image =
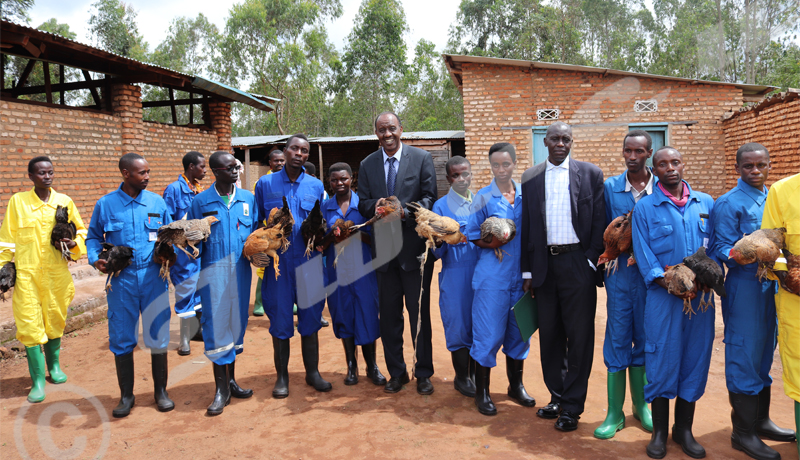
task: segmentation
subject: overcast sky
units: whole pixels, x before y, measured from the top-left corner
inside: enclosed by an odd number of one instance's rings
[[[137,21],[140,32],[148,43],[151,51],[165,38],[170,23],[173,18],[181,16],[195,17],[201,12],[223,31],[230,7],[237,1],[228,0],[127,0],[138,13]],[[416,42],[423,38],[432,41],[440,51],[446,46],[448,26],[454,22],[460,0],[401,0],[411,32],[406,38],[411,59]],[[87,28],[90,6],[95,0],[36,0],[30,13],[31,19],[31,26],[36,27],[47,20],[54,17],[61,23],[67,23],[72,31],[76,33],[78,41],[90,44]],[[326,27],[331,40],[340,51],[343,49],[346,37],[351,29],[361,1],[357,0],[342,0],[344,11],[340,18]]]

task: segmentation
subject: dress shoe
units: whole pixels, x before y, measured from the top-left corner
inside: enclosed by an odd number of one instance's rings
[[[555,402],[551,402],[537,411],[537,415],[541,418],[548,419],[554,419],[558,418],[561,411],[561,407],[559,403]]]
[[[402,375],[396,377],[392,377],[384,387],[384,392],[389,393],[396,393],[403,389],[403,385],[408,384],[410,381],[408,374],[404,372]]]
[[[430,379],[431,378],[424,377],[420,378],[417,378],[417,390],[418,394],[423,395],[430,395],[434,393],[434,388]]]
[[[562,411],[555,424],[555,428],[561,431],[567,432],[576,430],[578,426],[578,420],[580,417],[571,413],[571,412],[565,410]]]

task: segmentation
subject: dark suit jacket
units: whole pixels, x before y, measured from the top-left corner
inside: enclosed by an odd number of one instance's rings
[[[418,258],[425,250],[424,242],[415,231],[416,222],[409,215],[406,206],[407,202],[417,202],[427,209],[431,209],[437,197],[437,187],[436,174],[431,154],[425,150],[402,144],[402,155],[396,177],[395,195],[404,206],[406,220],[385,224],[378,223],[373,234],[372,252],[379,270],[384,272],[386,263],[397,256],[402,269],[408,271],[421,268]],[[361,162],[358,177],[359,212],[368,219],[374,216],[377,199],[388,197],[383,160],[383,151],[379,149],[368,156]]]
[[[586,257],[596,266],[600,255],[604,251],[603,234],[606,226],[605,219],[604,185],[602,171],[595,165],[569,158],[569,174],[571,198],[572,223]],[[543,284],[547,272],[548,260],[546,226],[545,183],[546,161],[525,171],[522,177],[522,227],[521,231],[522,243],[521,272],[531,272],[533,289]],[[598,269],[596,278],[598,286],[602,286],[602,272]]]

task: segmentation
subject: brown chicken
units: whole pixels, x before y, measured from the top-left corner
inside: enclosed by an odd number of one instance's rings
[[[489,217],[480,226],[482,240],[487,243],[491,243],[496,238],[505,244],[512,240],[516,234],[516,226],[513,220],[509,219],[493,217]],[[502,263],[504,250],[497,248],[493,250],[501,263]]]
[[[787,272],[786,276],[781,283],[786,290],[792,293],[800,295],[800,255],[793,255],[788,249],[784,249],[783,252],[787,262]]]
[[[281,244],[280,248],[281,252],[285,252],[288,248],[290,244],[289,238],[291,235],[295,222],[288,205],[285,195],[283,198],[283,206],[280,208],[273,208],[270,212],[266,224],[266,228],[271,228],[277,225],[281,225]]]
[[[670,267],[668,265],[664,274],[664,280],[667,285],[668,291],[671,294],[681,296],[690,295],[683,300],[683,312],[690,315],[695,313],[691,305],[690,299],[696,298],[695,273],[684,264],[681,263]]]
[[[316,243],[321,242],[327,231],[327,223],[322,214],[320,204],[320,200],[317,200],[313,208],[301,225],[300,229],[301,235],[306,246],[304,255],[310,258],[312,250],[316,247]]]
[[[714,290],[720,297],[725,297],[726,293],[724,285],[724,274],[722,268],[713,260],[706,255],[705,247],[701,246],[693,255],[683,259],[684,264],[695,273],[696,282]],[[707,300],[704,293],[700,293],[701,297],[700,306],[705,312],[709,306],[712,306],[711,301],[712,294],[709,291]]]
[[[388,221],[392,220],[396,220],[401,218],[402,205],[398,199],[394,196],[387,197],[389,198],[384,198],[382,204],[375,207],[375,213],[373,217],[362,224],[354,226],[351,230],[354,231],[366,226],[371,225],[377,221],[383,219]]]
[[[280,223],[270,227],[262,227],[253,232],[247,239],[243,248],[243,253],[246,258],[252,262],[252,256],[256,254],[265,254],[270,257],[274,262],[276,281],[280,274],[279,269],[279,256],[277,251],[283,248],[283,242],[286,240]]]
[[[757,278],[761,281],[767,278],[768,273],[772,271],[775,261],[780,255],[780,251],[784,246],[786,228],[778,228],[776,229],[761,229],[745,236],[737,242],[731,250],[728,257],[742,265],[758,262]]]
[[[168,280],[171,284],[170,267],[175,265],[177,256],[172,246],[165,242],[157,241],[154,248],[153,257],[155,263],[161,266],[159,274],[163,280]]]
[[[9,262],[0,269],[0,300],[6,301],[6,294],[10,289],[14,287],[16,278],[16,271],[14,262]]]
[[[219,220],[213,216],[208,216],[202,219],[182,220],[178,220],[166,225],[160,227],[158,231],[157,242],[165,243],[171,246],[176,246],[193,259],[199,255],[199,250],[193,245],[201,241],[206,241],[211,233],[211,225]],[[187,251],[187,246],[193,248],[193,254]]]
[[[415,230],[420,237],[426,240],[426,251],[420,256],[420,260],[423,266],[427,260],[428,251],[434,248],[437,243],[445,243],[453,245],[468,241],[465,236],[460,231],[460,224],[453,219],[445,216],[441,216],[423,207],[417,203],[411,202],[407,204],[409,212],[416,221],[416,225]]]
[[[603,238],[605,249],[604,253],[599,258],[598,265],[608,263],[606,267],[607,273],[615,273],[617,269],[618,258],[620,254],[628,252],[629,256],[627,266],[635,265],[635,259],[633,255],[632,242],[632,234],[631,217],[632,211],[617,217],[610,223],[604,232]]]
[[[338,244],[346,240],[352,233],[353,222],[349,220],[345,221],[339,217],[334,223],[328,233],[323,238],[317,249],[321,252],[328,248],[332,244]],[[333,262],[333,266],[336,267],[340,255],[344,252],[345,248],[343,247],[336,251],[336,255]]]

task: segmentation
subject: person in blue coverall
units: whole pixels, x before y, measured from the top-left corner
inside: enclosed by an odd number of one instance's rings
[[[343,341],[347,365],[347,373],[344,385],[354,385],[358,383],[357,346],[361,346],[367,370],[367,376],[376,385],[386,385],[386,379],[381,373],[376,362],[376,340],[380,337],[378,286],[375,272],[372,266],[372,257],[369,245],[369,235],[365,228],[338,244],[331,244],[324,249],[325,259],[325,286],[335,286],[335,291],[328,295],[327,301],[333,324],[334,335]],[[330,230],[338,218],[356,225],[362,224],[367,220],[358,211],[359,196],[351,190],[352,170],[347,163],[340,162],[329,166],[329,180],[334,196],[324,202],[322,206],[323,215]]]
[[[796,440],[794,431],[777,427],[769,418],[769,413],[772,379],[769,375],[777,342],[777,320],[775,304],[776,281],[757,279],[757,263],[741,265],[728,256],[734,244],[745,235],[760,229],[767,193],[765,185],[770,169],[769,153],[762,144],[748,143],[737,149],[735,169],[740,175],[736,186],[716,201],[712,218],[714,233],[711,244],[711,252],[727,266],[725,286],[727,296],[722,299],[722,312],[725,325],[725,372],[732,412],[732,446],[759,460],[777,460],[781,455],[761,441],[759,435],[775,440],[789,442]]]
[[[199,243],[201,269],[198,282],[199,292],[205,310],[201,318],[206,356],[212,361],[216,389],[213,401],[207,410],[208,415],[220,415],[232,396],[238,398],[250,398],[254,392],[250,389],[242,389],[235,380],[235,363],[237,355],[243,352],[243,340],[249,316],[251,273],[250,263],[243,255],[244,242],[257,226],[254,220],[255,202],[252,192],[236,187],[240,170],[233,155],[224,151],[216,151],[208,160],[216,180],[209,189],[199,194],[193,201],[188,215],[188,219],[201,219],[213,215],[218,221],[211,224],[211,234],[205,242]]]
[[[453,365],[455,371],[454,388],[462,394],[469,397],[475,397],[474,362],[470,356],[470,349],[472,345],[472,308],[474,292],[472,282],[478,258],[479,251],[474,243],[468,241],[454,245],[442,243],[433,252],[434,256],[443,262],[439,276],[439,303],[445,334],[447,348],[451,352]],[[465,157],[455,155],[445,164],[446,178],[451,187],[447,194],[435,202],[432,209],[434,213],[454,219],[459,223],[462,233],[467,234],[466,228],[474,195],[469,189],[471,182],[471,165]]]
[[[646,289],[644,281],[637,267],[628,265],[629,255],[623,252],[617,259],[615,268],[606,271],[605,282],[607,298],[607,322],[603,349],[604,361],[608,371],[607,379],[608,409],[606,419],[594,432],[594,436],[600,439],[609,439],[625,426],[625,416],[623,410],[627,369],[629,375],[633,415],[642,425],[646,431],[652,431],[652,417],[644,397],[645,371],[644,347],[645,343],[644,324],[645,295]],[[642,198],[653,193],[655,177],[646,165],[646,160],[652,156],[652,139],[645,130],[632,130],[624,137],[622,153],[627,170],[621,174],[607,179],[604,185],[606,224],[610,224],[614,219],[633,210],[635,204]]]
[[[198,335],[202,336],[198,321],[191,318],[202,317],[200,297],[196,290],[196,285],[200,267],[199,261],[190,257],[182,251],[176,251],[176,262],[170,269],[170,277],[175,289],[175,312],[180,322],[180,339],[177,351],[178,355],[185,356],[191,353],[190,342],[192,326],[198,324],[194,327]],[[180,175],[176,181],[168,185],[164,191],[163,196],[173,221],[185,219],[189,211],[192,201],[197,194],[203,191],[199,181],[205,177],[206,171],[206,163],[202,154],[196,151],[189,151],[182,159],[184,173]]]
[[[136,153],[127,153],[120,158],[118,165],[124,180],[119,188],[99,199],[93,211],[86,241],[88,261],[100,271],[106,274],[106,260],[98,259],[104,242],[119,246],[127,246],[133,249],[132,264],[110,279],[110,289],[107,295],[108,311],[109,346],[114,355],[121,396],[119,403],[111,412],[114,417],[128,416],[135,401],[133,393],[134,381],[134,368],[133,351],[137,344],[139,316],[142,315],[144,343],[151,351],[152,373],[157,410],[164,412],[172,410],[174,406],[166,391],[168,372],[167,348],[169,341],[169,321],[171,316],[167,282],[159,276],[160,266],[154,263],[152,257],[158,230],[163,225],[169,224],[172,220],[165,202],[159,195],[145,190],[149,182],[150,169],[147,161]]]
[[[322,271],[321,255],[317,255],[318,261],[312,259],[307,268],[302,265],[309,260],[305,255],[305,246],[299,228],[318,200],[324,202],[324,188],[320,180],[305,174],[303,166],[309,155],[309,143],[305,135],[297,134],[288,138],[284,153],[287,162],[281,171],[261,177],[256,185],[255,196],[259,226],[267,219],[272,208],[282,208],[282,199],[286,199],[295,223],[289,239],[290,245],[285,253],[280,254],[279,267],[280,276],[276,279],[274,262],[266,268],[262,285],[262,299],[265,311],[270,321],[269,331],[273,338],[274,358],[277,374],[273,397],[284,398],[288,396],[288,375],[289,339],[294,335],[293,306],[297,304],[298,332],[301,337],[301,347],[306,373],[306,383],[321,392],[331,391],[332,385],[322,378],[318,371],[319,351],[318,332],[321,327],[320,320],[325,300]],[[257,266],[266,266],[266,262],[257,262]]]
[[[714,335],[714,305],[704,311],[699,306],[700,299],[691,300],[693,315],[683,313],[683,298],[669,293],[664,278],[665,267],[677,265],[693,254],[702,246],[707,248],[713,232],[711,217],[715,201],[708,195],[691,189],[688,183],[683,180],[684,166],[681,153],[672,147],[664,146],[653,155],[654,173],[659,178],[653,193],[639,200],[634,209],[632,235],[636,263],[647,287],[644,321],[645,325],[645,362],[647,382],[644,388],[646,401],[651,402],[653,433],[645,452],[652,458],[662,458],[666,455],[669,415],[669,399],[677,398],[675,405],[675,421],[672,431],[672,439],[680,445],[685,453],[694,458],[703,458],[706,450],[693,438],[692,429],[696,401],[703,395],[707,381]],[[698,296],[709,288],[700,284],[697,292]],[[689,293],[685,298],[693,298],[695,294]]]
[[[523,363],[529,352],[530,344],[522,339],[512,308],[523,295],[523,280],[519,274],[521,247],[519,232],[521,225],[522,206],[521,185],[511,179],[517,162],[515,148],[510,143],[496,143],[489,148],[489,160],[494,178],[490,185],[480,190],[474,197],[467,226],[467,238],[478,247],[478,259],[472,281],[474,296],[472,307],[472,320],[473,340],[470,355],[476,364],[475,384],[476,388],[475,403],[480,413],[487,415],[496,415],[497,410],[491,399],[489,389],[491,368],[496,367],[496,355],[502,345],[507,364],[509,381],[508,395],[523,406],[533,407],[536,401],[526,393],[523,383]],[[494,238],[489,244],[482,240],[480,226],[489,217],[512,219],[517,227],[517,236],[505,244]],[[495,248],[503,251],[502,262],[495,253]]]

